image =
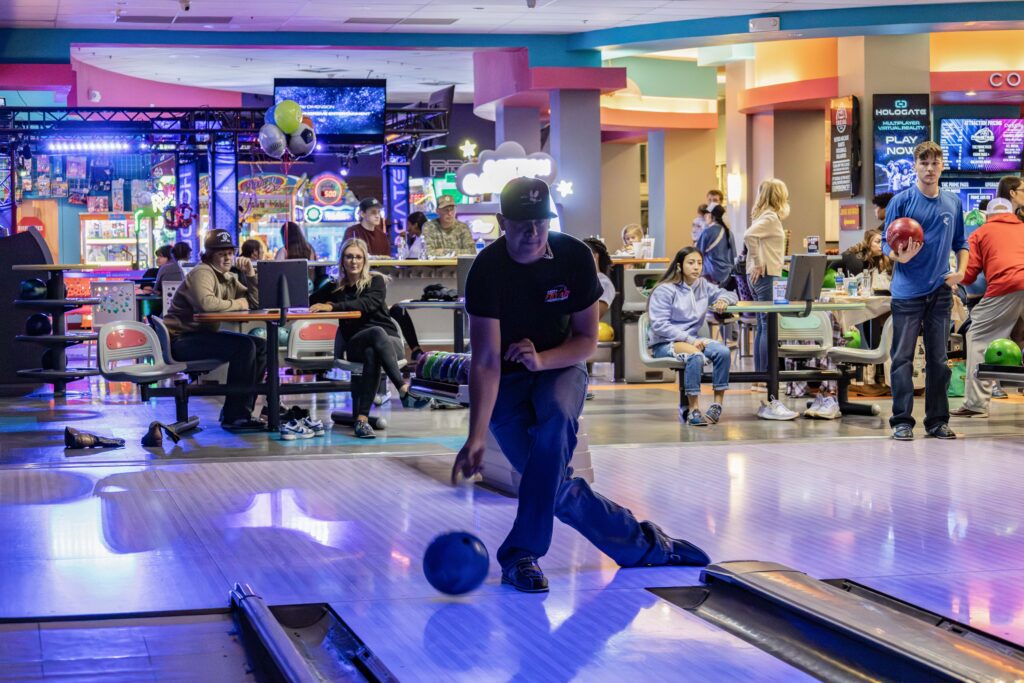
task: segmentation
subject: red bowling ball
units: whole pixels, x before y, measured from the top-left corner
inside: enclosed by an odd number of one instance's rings
[[[907,217],[903,217],[893,220],[886,230],[886,238],[889,245],[893,251],[897,252],[905,248],[911,240],[916,243],[923,243],[924,239],[922,226],[914,219]]]

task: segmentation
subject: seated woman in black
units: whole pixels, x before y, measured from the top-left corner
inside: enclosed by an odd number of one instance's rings
[[[335,287],[323,287],[312,295],[310,311],[359,311],[362,315],[359,319],[340,320],[335,345],[335,356],[363,364],[363,371],[359,381],[352,384],[355,420],[354,433],[358,438],[374,438],[375,434],[367,419],[380,381],[382,370],[398,389],[402,403],[407,407],[424,407],[429,401],[415,399],[409,395],[410,384],[401,375],[398,361],[404,354],[404,346],[395,323],[389,314],[386,302],[386,281],[384,276],[369,269],[367,244],[359,238],[351,238],[342,243],[339,267],[339,280]]]

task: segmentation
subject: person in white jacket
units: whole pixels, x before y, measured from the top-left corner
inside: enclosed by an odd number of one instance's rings
[[[673,357],[685,363],[683,378],[683,390],[687,396],[688,406],[680,408],[680,419],[690,426],[706,426],[710,423],[717,423],[721,416],[725,392],[728,388],[731,359],[729,348],[721,342],[700,336],[709,308],[719,313],[737,301],[736,294],[729,292],[701,277],[704,262],[700,253],[695,247],[685,247],[678,252],[666,272],[647,300],[650,323],[647,343],[654,358]],[[703,415],[700,409],[700,388],[703,369],[706,360],[711,360],[714,401]]]
[[[773,282],[781,276],[785,246],[785,232],[781,221],[788,217],[790,210],[788,189],[782,180],[770,178],[760,184],[757,198],[751,213],[751,223],[744,235],[747,277],[757,301],[773,301]],[[767,334],[767,314],[759,314],[755,337],[755,371],[766,372],[768,363]]]

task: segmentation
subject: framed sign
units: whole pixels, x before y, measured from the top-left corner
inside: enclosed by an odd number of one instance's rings
[[[839,222],[841,231],[857,231],[861,229],[861,206],[858,204],[851,204],[849,205],[841,205],[839,211]]]
[[[830,104],[830,196],[834,199],[850,198],[860,194],[861,163],[860,158],[859,101],[853,96],[833,98]]]

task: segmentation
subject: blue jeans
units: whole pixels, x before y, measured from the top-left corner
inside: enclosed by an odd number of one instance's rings
[[[926,296],[909,299],[892,299],[893,337],[891,351],[891,381],[893,401],[893,414],[890,419],[891,428],[901,424],[916,425],[912,414],[914,397],[913,378],[913,360],[918,335],[923,337],[926,360],[925,377],[925,429],[929,432],[949,421],[949,411],[947,393],[951,373],[947,365],[947,344],[949,335],[952,298],[951,290],[944,285]]]
[[[570,463],[577,441],[577,431],[587,389],[588,377],[582,364],[566,368],[537,372],[521,372],[502,375],[490,429],[508,461],[521,475],[516,519],[507,537],[497,552],[497,559],[503,568],[527,557],[538,558],[546,554],[550,545],[555,517],[578,531],[592,543],[622,566],[638,564],[652,547],[638,521],[629,510],[597,494],[584,479],[574,477]]]
[[[655,358],[674,358],[686,364],[683,374],[683,384],[686,395],[691,396],[700,394],[701,374],[706,360],[710,360],[712,364],[712,385],[715,390],[723,391],[728,390],[731,355],[728,348],[720,342],[714,341],[706,346],[703,353],[687,354],[676,354],[673,349],[673,342],[664,342],[651,347],[651,355]]]
[[[262,381],[266,372],[267,340],[250,335],[224,331],[207,331],[203,330],[178,335],[172,339],[172,353],[177,361],[189,361],[215,359],[228,362],[227,381],[228,386],[251,385]],[[256,399],[256,392],[247,395],[237,394],[226,396],[221,417],[222,423],[230,423],[238,420],[251,418]]]
[[[768,368],[768,340],[767,327],[768,315],[760,312],[757,316],[757,324],[754,343],[755,347],[754,357],[755,363],[755,372],[766,372]],[[766,301],[770,302],[774,300],[773,291],[773,285],[777,278],[776,276],[763,276],[755,283],[750,283],[756,301]]]

